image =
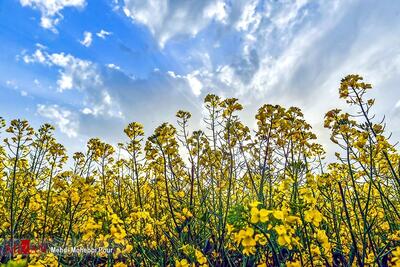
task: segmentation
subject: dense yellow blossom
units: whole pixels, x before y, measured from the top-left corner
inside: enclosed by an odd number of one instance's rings
[[[26,120],[13,120],[7,123],[0,117],[0,197],[0,244],[7,244],[0,259],[2,266],[202,266],[400,266],[400,156],[397,148],[392,144],[384,122],[375,121],[373,111],[375,100],[367,98],[371,86],[358,75],[347,75],[340,83],[339,96],[351,106],[351,114],[344,110],[334,109],[326,113],[324,125],[331,133],[331,140],[337,147],[334,159],[327,157],[300,108],[266,104],[261,106],[255,115],[255,128],[248,127],[240,120],[243,107],[236,98],[224,99],[212,94],[206,96],[204,102],[204,129],[192,132],[191,115],[188,111],[177,111],[177,123],[163,123],[151,133],[144,133],[144,126],[137,122],[129,123],[124,130],[125,140],[115,146],[108,144],[97,138],[90,139],[83,150],[70,155],[54,136],[54,127],[46,123],[35,131]],[[95,253],[42,251],[34,247],[42,243],[61,248],[103,248]],[[20,240],[31,240],[29,252],[18,247]]]

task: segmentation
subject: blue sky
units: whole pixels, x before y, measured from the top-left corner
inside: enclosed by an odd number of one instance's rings
[[[372,96],[377,100],[376,112],[379,118],[385,114],[395,142],[399,140],[400,88],[400,1],[302,0],[295,1],[283,0],[150,0],[1,0],[0,8],[0,115],[7,119],[26,118],[36,127],[45,122],[50,122],[57,126],[57,138],[71,150],[80,150],[88,138],[96,136],[114,144],[123,139],[123,127],[132,121],[143,122],[147,134],[164,121],[175,122],[174,113],[182,108],[193,113],[193,127],[201,127],[202,100],[207,93],[216,93],[223,97],[238,97],[245,107],[242,118],[250,127],[255,125],[254,112],[264,103],[300,106],[324,145],[329,146],[328,134],[322,127],[323,116],[330,108],[346,106],[337,98],[337,89],[341,78],[350,73],[358,73],[375,86]]]

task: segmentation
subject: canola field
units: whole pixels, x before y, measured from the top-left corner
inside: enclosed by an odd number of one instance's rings
[[[176,112],[177,121],[160,125],[153,133],[145,133],[140,122],[133,122],[125,127],[125,139],[115,147],[96,138],[90,139],[83,151],[72,154],[54,138],[54,126],[46,124],[34,130],[27,121],[20,119],[7,122],[0,119],[0,202],[0,259],[3,266],[169,266],[173,267],[204,266],[400,266],[400,154],[384,122],[374,116],[374,100],[367,97],[372,87],[357,75],[348,75],[339,83],[339,95],[352,111],[334,109],[325,114],[324,126],[329,130],[337,151],[333,162],[328,160],[323,149],[299,108],[266,104],[260,107],[255,115],[257,126],[252,130],[240,120],[239,115],[243,107],[237,98],[224,99],[212,94],[205,96],[204,102],[206,127],[202,130],[191,131],[191,114],[185,110]],[[69,248],[81,249],[80,253]]]

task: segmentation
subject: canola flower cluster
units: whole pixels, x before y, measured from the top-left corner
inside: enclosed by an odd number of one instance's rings
[[[176,124],[163,123],[147,139],[140,123],[134,122],[125,127],[126,140],[114,147],[96,138],[90,139],[86,150],[74,154],[69,165],[66,149],[53,137],[54,127],[46,123],[35,131],[26,120],[13,120],[8,124],[0,118],[0,134],[4,140],[0,147],[0,242],[9,242],[22,239],[40,240],[47,243],[57,239],[61,247],[95,247],[110,248],[111,253],[102,252],[88,255],[73,253],[54,254],[31,251],[27,256],[12,250],[0,257],[1,262],[6,266],[202,266],[400,266],[400,155],[390,140],[383,121],[377,122],[372,112],[374,100],[365,98],[372,87],[357,75],[348,75],[340,82],[339,95],[351,106],[352,114],[336,109],[326,112],[324,126],[331,131],[331,141],[337,145],[336,161],[328,163],[323,149],[299,108],[266,104],[260,107],[255,117],[258,126],[253,131],[241,122],[239,114],[243,108],[236,98],[222,99],[215,95],[206,95],[204,104],[207,114],[203,120],[207,126],[204,131],[190,131],[190,112],[178,111]]]

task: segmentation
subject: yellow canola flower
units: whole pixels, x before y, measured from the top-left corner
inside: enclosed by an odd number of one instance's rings
[[[234,226],[233,225],[228,223],[226,227],[227,229],[227,234],[230,235],[234,230]]]
[[[74,191],[72,191],[71,196],[72,201],[74,205],[77,205],[78,201],[79,203],[80,198],[78,192]]]
[[[290,224],[299,223],[300,225],[301,221],[300,218],[296,216],[290,215],[285,218],[286,222],[288,222]]]
[[[317,210],[313,209],[314,210],[309,210],[304,212],[305,216],[304,218],[306,222],[309,222],[313,224],[318,227],[319,227],[320,223],[321,222],[323,218],[321,213]]]
[[[285,235],[287,231],[286,227],[283,225],[279,225],[275,227],[275,231],[276,231],[278,235]]]
[[[243,236],[242,245],[246,247],[249,246],[255,246],[256,244],[255,240],[253,239],[254,231],[252,228],[247,228]]]
[[[259,204],[260,206],[261,202],[257,201],[255,201],[251,203],[248,205],[252,208],[257,208]]]
[[[391,266],[400,267],[400,246],[399,246],[394,250],[392,252],[392,257],[391,262],[393,265]]]
[[[315,256],[317,256],[321,255],[321,252],[319,247],[315,245],[312,245],[311,248],[311,254]]]
[[[288,228],[284,225],[278,225],[274,227],[274,229],[278,235],[278,237],[277,241],[280,246],[288,246],[290,250],[292,247],[292,245],[299,245],[295,237],[294,239],[292,236],[293,229],[292,228]]]
[[[317,233],[315,235],[317,239],[322,245],[322,246],[326,252],[330,251],[331,247],[330,243],[329,242],[328,236],[327,236],[325,231],[323,230],[317,230]]]
[[[288,262],[286,263],[286,267],[301,267],[301,263],[299,261],[295,261],[293,262]]]
[[[251,223],[255,224],[259,222],[265,223],[264,222],[268,221],[269,217],[269,215],[271,212],[265,209],[258,210],[256,207],[253,207],[250,212],[251,216],[251,220],[250,218]]]
[[[285,219],[284,218],[284,214],[283,211],[273,211],[272,213],[275,218],[281,220]]]
[[[256,234],[255,239],[259,244],[263,246],[267,244],[267,242],[268,242],[266,237],[264,235],[260,234]]]
[[[187,218],[189,218],[193,216],[193,214],[188,210],[190,209],[184,208],[183,207],[182,214]]]
[[[183,260],[178,261],[180,260],[176,260],[175,263],[175,267],[188,267],[190,266],[188,261],[185,259],[181,259]]]
[[[396,241],[400,241],[400,230],[395,231],[393,234],[392,234],[387,237],[390,239]]]
[[[246,230],[240,230],[235,236],[235,241],[237,244],[241,244],[243,247],[243,254],[247,255],[254,254],[256,251],[255,247],[256,245],[256,240],[253,238],[254,234],[254,229],[250,227],[247,227]]]
[[[201,251],[197,250],[195,250],[195,254],[197,261],[200,265],[204,265],[207,264],[207,259],[203,254]]]
[[[119,218],[117,214],[113,213],[111,216],[112,222],[113,224],[122,223],[123,223],[121,219]]]
[[[127,254],[131,252],[133,248],[133,246],[129,244],[128,243],[123,251],[123,253],[126,253]]]
[[[243,250],[243,254],[248,256],[249,255],[255,254],[256,250],[256,248],[254,247],[245,247]]]
[[[125,231],[121,226],[117,225],[116,226],[112,225],[110,229],[111,234],[115,239],[114,238],[115,243],[121,244],[125,240],[122,240],[126,237],[126,233]]]

